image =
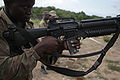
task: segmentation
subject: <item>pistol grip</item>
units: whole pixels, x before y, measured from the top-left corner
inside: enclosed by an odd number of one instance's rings
[[[67,46],[71,55],[76,53],[80,51],[76,48],[72,46],[71,41],[77,39],[74,37],[72,38],[67,39]]]

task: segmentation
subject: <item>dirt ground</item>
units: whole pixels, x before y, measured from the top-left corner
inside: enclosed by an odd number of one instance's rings
[[[33,71],[33,80],[120,80],[119,77],[120,79],[120,47],[119,42],[120,44],[120,39],[118,39],[114,46],[107,52],[107,54],[104,59],[102,63],[97,70],[96,70],[85,76],[81,79],[80,77],[71,77],[63,75],[60,74],[53,71],[49,70],[48,71],[49,74],[46,75],[40,72],[40,67],[41,63],[39,61],[36,67]],[[74,69],[78,70],[82,70],[86,71],[85,70],[89,69],[99,56],[93,56],[93,57],[78,59],[74,59],[60,58],[57,63],[58,66],[61,66]],[[96,51],[101,49],[105,46],[106,42],[104,42],[102,37],[98,37],[96,38],[92,38],[86,39],[81,41],[82,45],[81,46],[80,52],[76,54],[82,54]],[[69,53],[67,52],[69,51],[64,51],[65,54]]]

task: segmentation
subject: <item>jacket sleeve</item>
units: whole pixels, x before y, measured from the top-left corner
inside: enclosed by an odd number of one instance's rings
[[[25,50],[25,52],[21,55],[16,56],[14,57],[4,56],[0,56],[0,77],[1,79],[0,80],[2,79],[3,80],[15,80],[13,79],[17,80],[18,78],[22,78],[19,80],[23,80],[23,78],[27,77],[25,76],[29,76],[29,75],[32,71],[36,65],[39,58],[39,57],[36,53],[32,48]]]
[[[33,48],[27,49],[23,51],[25,52],[21,55],[16,56],[12,57],[10,57],[10,51],[9,46],[7,42],[3,37],[2,34],[4,30],[5,32],[4,26],[1,26],[2,24],[0,23],[0,80],[26,80],[26,77],[32,77],[29,75],[33,72],[32,71],[35,67],[37,63],[37,62],[39,59],[40,58],[34,50]]]
[[[46,24],[44,20],[41,20],[39,24],[39,28],[42,27],[47,27],[47,22]]]

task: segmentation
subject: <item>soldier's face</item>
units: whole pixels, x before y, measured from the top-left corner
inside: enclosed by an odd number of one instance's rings
[[[45,20],[49,20],[50,16],[51,15],[46,15],[45,18]]]
[[[16,1],[10,4],[9,7],[9,15],[16,21],[21,22],[25,22],[29,21],[29,20],[31,16],[31,10],[34,4],[35,4],[35,0],[16,0]]]

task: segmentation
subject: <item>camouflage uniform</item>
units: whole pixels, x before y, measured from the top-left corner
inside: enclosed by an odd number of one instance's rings
[[[42,19],[39,24],[39,27],[47,27],[48,25],[48,20],[46,23],[46,21]]]
[[[0,80],[32,80],[32,71],[35,67],[37,63],[37,61],[39,58],[39,57],[35,51],[32,49],[34,48],[26,49],[23,54],[12,57],[10,57],[10,49],[8,44],[6,40],[3,38],[2,33],[8,29],[8,28],[12,26],[12,27],[16,27],[15,26],[9,18],[8,18],[3,9],[0,12]],[[27,24],[26,22],[26,27],[31,27]]]
[[[49,20],[46,20],[46,21],[43,19],[42,19],[39,24],[39,27],[47,27],[49,22]],[[53,10],[47,13],[44,14],[48,14],[51,16],[48,18],[57,18],[58,17],[56,13],[57,12]],[[44,16],[45,16],[46,15],[44,15]]]

